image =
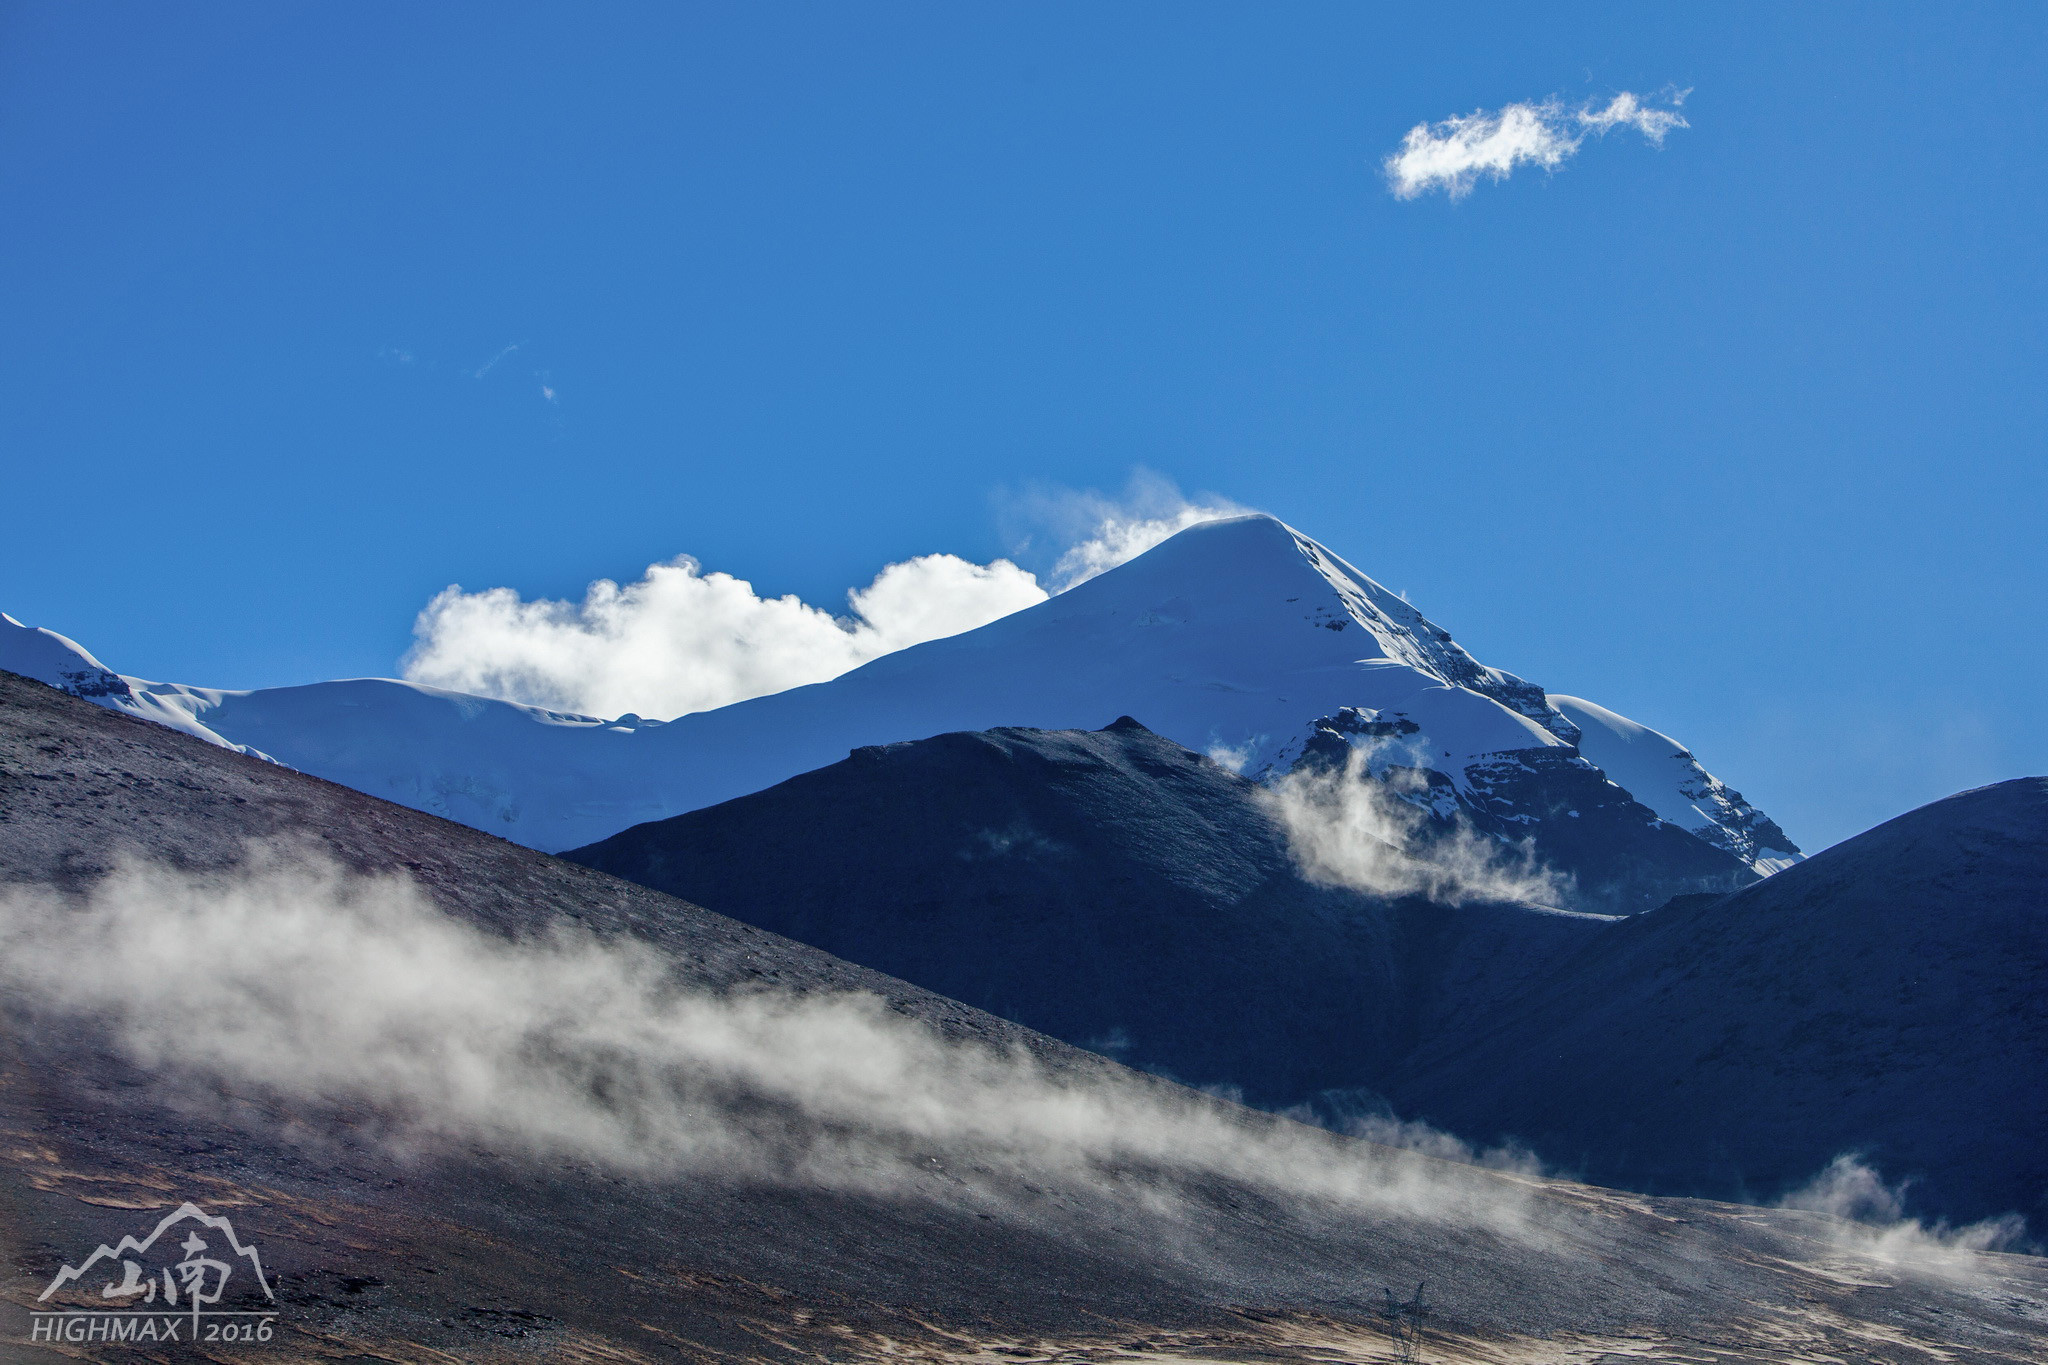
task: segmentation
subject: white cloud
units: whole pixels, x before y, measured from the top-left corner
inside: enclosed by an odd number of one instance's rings
[[[1252,737],[1235,746],[1219,742],[1211,745],[1206,751],[1206,757],[1232,773],[1242,774],[1255,752],[1261,737]]]
[[[704,568],[688,554],[652,566],[633,583],[593,582],[580,602],[524,598],[505,586],[472,592],[451,585],[429,601],[414,623],[415,643],[400,667],[413,682],[555,709],[607,717],[631,713],[662,720],[833,678],[882,655],[985,625],[1113,568],[1190,525],[1246,510],[1218,498],[1184,499],[1168,480],[1141,472],[1122,498],[1069,490],[1036,490],[1024,500],[1029,518],[1052,531],[1048,584],[1006,558],[981,565],[950,554],[922,555],[886,566],[868,586],[848,592],[849,614],[840,617],[791,596],[764,598],[746,580]]]
[[[1408,132],[1400,149],[1385,160],[1384,167],[1395,196],[1407,200],[1439,188],[1454,200],[1470,193],[1482,175],[1504,180],[1517,166],[1530,163],[1551,171],[1578,152],[1587,134],[1603,135],[1619,127],[1631,127],[1658,145],[1671,130],[1689,126],[1677,110],[1687,91],[1669,95],[1670,108],[1652,108],[1632,92],[1622,92],[1597,109],[1592,103],[1569,109],[1555,97],[1540,103],[1514,103],[1492,113],[1481,110],[1433,124],[1418,124]]]
[[[1673,108],[1666,110],[1649,108],[1633,93],[1623,92],[1615,96],[1603,109],[1594,110],[1589,106],[1578,111],[1575,118],[1579,124],[1603,135],[1614,128],[1625,126],[1634,128],[1655,144],[1661,144],[1666,134],[1675,129],[1690,126],[1676,110],[1688,92],[1677,92],[1670,97]]]
[[[886,566],[868,586],[848,593],[851,616],[838,618],[791,595],[764,599],[745,579],[705,570],[689,556],[650,566],[640,580],[623,586],[608,579],[591,584],[582,601],[524,600],[510,587],[468,592],[452,585],[429,602],[415,623],[415,644],[402,665],[407,679],[449,689],[602,716],[634,713],[664,719],[836,677],[874,658],[923,641],[963,632],[1046,599],[1034,576],[1004,559],[983,566],[939,553]]]
[[[515,939],[449,916],[405,876],[353,874],[311,849],[255,846],[239,869],[209,874],[129,860],[79,894],[32,886],[0,887],[0,994],[44,1029],[78,1025],[144,1072],[152,1099],[219,1121],[264,1127],[316,1151],[333,1137],[375,1143],[407,1160],[564,1162],[644,1181],[696,1174],[946,1201],[1001,1213],[1022,1195],[1034,1220],[1078,1193],[1115,1201],[1112,1222],[1170,1236],[1186,1218],[1207,1219],[1219,1180],[1298,1207],[1374,1220],[1421,1220],[1533,1246],[1578,1264],[1611,1252],[1616,1204],[1580,1186],[1550,1184],[1524,1152],[1483,1152],[1373,1108],[1344,1125],[1380,1147],[1228,1107],[1106,1065],[1053,1067],[1026,1051],[948,1035],[868,993],[766,989],[716,992],[690,985],[656,947],[558,921]],[[1953,1231],[1902,1220],[1898,1193],[1850,1157],[1781,1204],[1810,1218],[1816,1259],[1864,1265],[1962,1278],[1991,1270],[1975,1253],[2009,1244],[2022,1225],[2015,1217]]]
[[[1144,1238],[1212,1228],[1219,1183],[1320,1215],[1431,1222],[1472,1239],[1514,1241],[1576,1265],[1614,1255],[1616,1219],[1633,1201],[1543,1179],[1526,1152],[1481,1151],[1375,1109],[1344,1125],[1368,1144],[1229,1107],[1107,1065],[1052,1066],[1026,1050],[949,1035],[868,993],[695,987],[652,945],[558,921],[513,938],[447,915],[405,876],[351,874],[314,850],[254,847],[240,869],[208,874],[130,860],[78,894],[30,885],[0,887],[0,993],[50,1041],[72,1026],[141,1070],[151,1102],[277,1135],[318,1155],[328,1142],[373,1143],[405,1161],[513,1160],[657,1181],[695,1175],[918,1198],[1041,1221],[1086,1195],[1113,1227]],[[1975,1253],[2006,1245],[2022,1226],[2015,1217],[1952,1232],[1900,1221],[1897,1193],[1847,1158],[1787,1200],[1773,1227],[1811,1223],[1787,1251],[1837,1283],[1863,1281],[1869,1267],[1962,1278],[1996,1272]]]

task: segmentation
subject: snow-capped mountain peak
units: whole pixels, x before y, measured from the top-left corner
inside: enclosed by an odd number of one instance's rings
[[[4,612],[0,615],[0,661],[8,670],[40,680],[78,697],[95,700],[129,695],[128,683],[75,641],[47,628],[29,627]]]
[[[1543,726],[1568,744],[1577,741],[1576,727],[1549,704],[1541,689],[1505,671],[1482,665],[1441,628],[1407,602],[1313,540],[1290,528],[1286,528],[1306,561],[1327,581],[1356,621],[1375,637],[1385,657],[1440,677],[1446,685],[1463,687],[1491,698]]]
[[[1092,710],[1106,704],[1193,748],[1230,753],[1248,774],[1259,775],[1292,762],[1315,721],[1350,706],[1407,718],[1428,734],[1437,766],[1457,782],[1480,755],[1570,744],[1576,733],[1534,685],[1480,664],[1423,614],[1318,543],[1269,515],[1254,514],[1202,523],[1060,597],[972,632],[890,655],[825,686],[861,690],[865,677],[968,673],[962,685],[1009,699],[1015,713],[1049,720],[997,721],[958,728],[1020,723],[1061,728],[1084,724]],[[970,661],[993,650],[1017,653],[1012,668],[984,673]],[[1047,713],[1059,701],[1064,719],[1055,725]]]
[[[1534,684],[1480,663],[1420,611],[1311,538],[1266,515],[1203,522],[1059,596],[974,630],[888,654],[835,679],[660,722],[607,722],[378,678],[232,693],[118,677],[69,640],[9,623],[0,634],[0,664],[119,708],[545,850],[579,847],[634,824],[711,805],[836,761],[856,747],[1001,726],[1089,730],[1121,715],[1256,777],[1283,773],[1315,744],[1393,745],[1404,768],[1430,775],[1433,794],[1505,839],[1554,829],[1561,850],[1594,848],[1593,827],[1609,828],[1605,857],[1649,827],[1685,832],[1687,870],[1673,883],[1700,890],[1772,870],[1790,842],[1668,739],[1664,756],[1604,776],[1582,740],[1627,757],[1639,751],[1602,724],[1581,735],[1594,711],[1560,709]]]
[[[157,683],[116,673],[76,641],[47,628],[29,627],[9,615],[0,612],[0,668],[40,681],[70,694],[237,751],[268,757],[211,729],[200,719],[224,695],[216,690]]]

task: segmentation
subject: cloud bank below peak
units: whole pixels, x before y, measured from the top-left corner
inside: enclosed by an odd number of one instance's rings
[[[688,554],[649,566],[639,580],[623,585],[608,579],[591,583],[581,602],[523,598],[508,586],[469,592],[451,585],[429,601],[414,624],[415,643],[402,664],[408,680],[474,694],[605,717],[631,713],[667,718],[831,678],[906,646],[968,630],[1046,599],[1033,574],[1004,559],[982,566],[949,554],[931,554],[887,565],[868,586],[848,592],[849,615],[840,617],[792,596],[762,597],[747,580],[704,568]]]
[[[1136,556],[1190,525],[1247,510],[1220,499],[1185,500],[1164,478],[1140,473],[1122,498],[1072,490],[1038,490],[1015,500],[1014,518],[1045,532],[1022,540],[1052,561],[1044,579],[1004,557],[982,565],[949,553],[926,554],[886,565],[867,586],[848,591],[846,614],[840,616],[790,595],[764,598],[748,581],[704,566],[688,554],[650,566],[635,582],[594,581],[579,601],[523,598],[509,586],[470,591],[452,584],[427,603],[414,624],[414,643],[401,665],[412,682],[559,710],[608,717],[628,714],[667,719],[834,678],[885,654],[980,627],[1045,600]]]
[[[1688,92],[1678,91],[1657,98],[1670,106],[1664,109],[1626,90],[1603,105],[1590,102],[1571,108],[1555,97],[1537,103],[1517,102],[1492,112],[1481,110],[1410,128],[1400,148],[1382,163],[1393,193],[1399,199],[1413,199],[1438,189],[1454,200],[1469,194],[1483,176],[1503,181],[1520,165],[1529,164],[1553,171],[1578,152],[1589,134],[1603,137],[1617,128],[1632,128],[1658,146],[1670,131],[1691,126],[1677,111]]]

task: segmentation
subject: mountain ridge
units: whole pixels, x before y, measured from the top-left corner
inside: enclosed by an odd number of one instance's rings
[[[838,763],[712,807],[640,826],[561,856],[731,915],[1188,1085],[1221,1086],[1264,1108],[1316,1103],[1324,1091],[1372,1089],[1438,1015],[1480,1005],[1608,919],[1512,903],[1434,904],[1419,896],[1378,896],[1306,880],[1260,786],[1125,717],[1098,731],[1044,731],[1010,727],[862,748]]]
[[[824,765],[863,745],[1007,726],[1086,728],[1126,713],[1192,749],[1230,754],[1253,777],[1284,771],[1323,722],[1349,708],[1403,734],[1370,739],[1380,759],[1440,774],[1445,796],[1480,818],[1566,819],[1529,796],[1563,766],[1580,765],[1599,782],[1607,778],[1574,747],[1581,730],[1533,684],[1477,661],[1429,618],[1312,540],[1271,517],[1256,515],[1202,523],[1055,598],[977,629],[888,654],[834,679],[660,722],[633,717],[610,721],[381,680],[354,680],[236,693],[125,679],[130,695],[92,698],[546,850],[576,847],[638,823],[713,804]],[[1691,804],[1678,790],[1692,775],[1674,770],[1646,807],[1692,812],[1679,827],[1728,859],[1722,870],[1729,888],[1799,855],[1768,820],[1739,829],[1746,807]],[[27,629],[11,622],[0,633],[0,666],[23,655]],[[1662,899],[1653,888],[1615,893],[1637,909]],[[43,657],[29,671],[64,686]],[[1513,756],[1557,752],[1538,766]],[[41,632],[38,648],[64,638]]]

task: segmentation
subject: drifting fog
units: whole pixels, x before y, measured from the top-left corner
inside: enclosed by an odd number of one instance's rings
[[[595,581],[580,602],[523,598],[506,586],[470,592],[451,585],[433,598],[414,622],[415,642],[401,668],[413,682],[555,709],[612,718],[628,713],[666,719],[833,678],[884,654],[970,630],[1031,606],[1134,557],[1188,526],[1245,510],[1216,500],[1190,502],[1157,476],[1139,476],[1121,500],[1077,492],[1036,493],[1018,501],[1025,521],[1050,530],[1039,537],[1063,546],[1045,582],[1006,558],[980,565],[950,554],[924,555],[885,566],[868,586],[847,593],[847,615],[839,616],[789,595],[764,599],[748,581],[705,568],[688,554],[650,567],[636,582]]]
[[[1420,895],[1442,904],[1505,900],[1555,907],[1567,900],[1571,881],[1540,863],[1527,843],[1511,847],[1462,825],[1432,827],[1426,812],[1401,796],[1412,768],[1399,766],[1396,746],[1354,747],[1342,769],[1295,771],[1270,784],[1260,796],[1284,826],[1295,861],[1309,880],[1387,896]],[[1843,1154],[1806,1185],[1783,1196],[1777,1207],[1827,1215],[1821,1238],[1834,1252],[1903,1269],[1954,1276],[1974,1273],[1974,1253],[2012,1248],[2024,1242],[2025,1220],[2014,1213],[1957,1228],[1940,1223],[1930,1226],[1904,1215],[1904,1186],[1887,1185],[1879,1172],[1854,1154]],[[1482,1152],[1432,1126],[1369,1113],[1342,1122],[1343,1131],[1372,1141],[1453,1161],[1535,1176],[1543,1171],[1532,1153],[1514,1146]],[[1313,1122],[1319,1116],[1303,1111],[1298,1117]]]
[[[1527,843],[1511,847],[1459,823],[1434,825],[1427,811],[1403,797],[1424,792],[1414,768],[1387,763],[1388,749],[1353,748],[1342,770],[1296,770],[1272,782],[1261,796],[1285,830],[1296,862],[1308,880],[1385,896],[1419,895],[1449,906],[1479,901],[1515,901],[1554,907],[1565,903],[1569,881],[1542,864]]]
[[[1824,1214],[1831,1220],[1825,1237],[1836,1251],[1893,1266],[1965,1276],[1976,1269],[1975,1253],[2013,1248],[2025,1241],[2025,1220],[2014,1213],[1953,1229],[1944,1222],[1930,1226],[1904,1215],[1905,1184],[1889,1185],[1878,1171],[1853,1153],[1839,1156],[1811,1182],[1779,1199],[1777,1207]]]
[[[281,1100],[301,1115],[374,1109],[384,1127],[369,1135],[407,1153],[483,1151],[507,1158],[566,1159],[637,1176],[705,1172],[873,1191],[925,1188],[935,1163],[956,1178],[1110,1187],[1155,1200],[1158,1178],[1220,1176],[1315,1202],[1527,1233],[1534,1184],[1414,1155],[1352,1146],[1311,1128],[1233,1112],[1190,1093],[1113,1072],[1059,1076],[1025,1053],[951,1040],[866,994],[710,993],[678,985],[654,949],[566,930],[515,942],[444,915],[406,878],[350,875],[315,857],[269,853],[230,877],[127,864],[78,901],[17,889],[0,898],[0,985],[28,1007],[97,1021],[135,1062],[198,1103],[214,1093]]]
[[[279,1101],[316,1132],[325,1118],[408,1157],[470,1154],[574,1162],[637,1177],[706,1173],[872,1192],[1001,1198],[1019,1184],[1094,1189],[1162,1214],[1175,1209],[1178,1182],[1220,1177],[1310,1206],[1460,1225],[1554,1249],[1600,1240],[1601,1215],[1561,1186],[1547,1199],[1524,1154],[1486,1153],[1491,1172],[1405,1150],[1349,1144],[1316,1129],[1241,1112],[1123,1072],[1058,1075],[1022,1051],[948,1039],[867,994],[712,993],[680,985],[655,949],[570,929],[512,941],[447,916],[405,877],[353,875],[304,852],[255,849],[234,874],[196,874],[130,862],[78,898],[22,887],[0,892],[0,986],[15,1007],[91,1021],[175,1099],[207,1107],[257,1098]],[[1952,1231],[1900,1219],[1896,1191],[1847,1157],[1785,1205],[1831,1215],[1816,1231],[1825,1249],[1906,1270],[1962,1278],[1978,1271],[1975,1252],[2012,1241],[2017,1219]],[[1363,1134],[1465,1161],[1475,1155],[1427,1128],[1388,1121],[1364,1125]]]

